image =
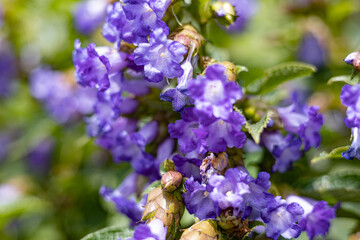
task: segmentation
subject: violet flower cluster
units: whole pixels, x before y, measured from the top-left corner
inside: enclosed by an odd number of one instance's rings
[[[95,101],[96,93],[93,89],[85,89],[78,86],[76,84],[71,77],[71,74],[67,74],[62,72],[52,70],[46,67],[42,67],[32,71],[30,75],[30,89],[31,93],[35,98],[44,103],[47,110],[53,117],[56,120],[61,123],[65,123],[76,119],[84,115],[92,113],[93,111],[92,107]]]
[[[272,153],[276,160],[273,167],[273,171],[285,172],[291,168],[293,163],[299,159],[303,154],[306,151],[313,147],[318,147],[321,141],[321,137],[319,132],[324,122],[324,118],[319,112],[319,106],[308,106],[301,101],[297,93],[295,92],[292,97],[292,104],[286,107],[281,107],[277,109],[284,126],[284,129],[288,134],[284,137],[282,133],[278,131],[272,132],[266,132],[262,135],[262,139],[267,149]]]
[[[288,202],[280,196],[274,196],[270,191],[270,174],[261,171],[255,179],[240,162],[234,160],[237,156],[228,156],[230,151],[236,151],[241,155],[247,138],[251,141],[251,135],[245,133],[247,122],[243,113],[233,105],[246,101],[242,88],[236,80],[236,67],[213,60],[204,63],[199,61],[202,35],[194,28],[183,27],[170,33],[169,22],[164,19],[172,0],[123,0],[108,4],[102,36],[115,46],[96,46],[93,42],[83,49],[79,40],[75,41],[73,56],[76,82],[84,89],[92,92],[92,114],[86,118],[88,135],[97,139],[95,143],[112,153],[115,163],[128,162],[134,170],[117,189],[103,186],[99,191],[105,200],[114,203],[117,210],[130,218],[133,226],[143,219],[144,205],[151,204],[151,217],[156,215],[155,206],[166,208],[169,200],[171,206],[185,205],[188,212],[201,220],[220,220],[226,212],[236,219],[252,221],[257,220],[265,224],[265,235],[272,239],[298,237],[302,231],[307,231],[310,238],[328,231],[329,222],[334,216],[335,210],[322,202],[315,205],[311,213],[304,214],[304,208],[298,202]],[[286,172],[308,149],[319,146],[321,140],[319,132],[324,120],[317,106],[308,106],[294,96],[291,106],[277,108],[285,133],[268,128],[261,134],[261,141],[276,159],[272,171]],[[157,189],[157,195],[147,199],[139,194],[146,186],[137,187],[145,178],[147,185],[160,179],[160,172],[166,168],[165,163],[178,172],[177,176],[187,177],[184,183],[185,190],[180,195]],[[181,219],[172,219],[171,225],[166,225],[164,219],[150,219],[147,225],[137,225],[132,239],[165,239],[171,230],[170,226]],[[237,16],[235,22],[229,27],[230,31],[242,29],[254,11],[256,3],[252,1],[228,1],[234,8]],[[181,209],[162,209],[166,216],[180,213]],[[153,100],[153,95],[159,100],[171,102],[173,111],[168,110],[169,103]],[[324,222],[322,226],[313,226],[314,219]],[[45,99],[48,93],[42,94],[36,93]],[[181,183],[169,186],[176,189]]]

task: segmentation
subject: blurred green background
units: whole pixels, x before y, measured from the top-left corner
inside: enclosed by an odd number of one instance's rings
[[[113,224],[127,225],[127,219],[117,213],[112,205],[104,202],[97,192],[102,184],[116,187],[130,170],[128,164],[115,165],[107,152],[95,146],[94,142],[85,134],[85,123],[80,119],[63,124],[58,123],[47,113],[42,104],[36,101],[29,92],[28,73],[41,64],[51,65],[53,69],[67,71],[73,67],[71,57],[74,39],[80,38],[84,44],[94,42],[98,45],[107,44],[101,35],[100,29],[91,36],[83,36],[76,32],[73,20],[73,14],[77,1],[69,0],[0,0],[4,10],[4,22],[0,31],[1,38],[9,43],[16,56],[18,69],[17,78],[8,80],[14,81],[15,86],[12,95],[0,100],[0,149],[4,154],[0,161],[0,240],[21,239],[41,239],[68,240],[79,239],[88,233]],[[311,89],[310,103],[319,105],[326,118],[325,126],[322,131],[323,141],[321,148],[308,153],[308,160],[321,152],[349,144],[350,129],[345,128],[343,121],[345,108],[341,106],[339,98],[341,83],[326,85],[331,76],[351,74],[351,67],[345,65],[342,60],[347,54],[360,48],[360,2],[355,0],[294,1],[264,0],[259,2],[259,9],[247,28],[242,34],[229,36],[214,22],[210,22],[207,27],[208,52],[218,60],[229,60],[248,67],[249,72],[240,74],[245,81],[261,76],[264,69],[283,62],[296,60],[302,38],[306,32],[312,32],[317,36],[327,53],[325,62],[314,76],[291,83],[295,86]],[[340,218],[334,220],[334,226],[328,239],[340,240],[345,239],[354,231],[359,231],[360,204],[356,203],[346,203],[340,211]],[[326,160],[312,166],[312,175],[317,176],[347,168],[360,171],[358,162]],[[45,158],[47,168],[43,171],[31,162],[31,154],[34,149],[51,141],[51,149]],[[301,177],[308,162],[298,162],[295,170],[286,175],[274,174],[271,179],[276,182],[287,181],[294,175]],[[332,204],[336,203],[336,199],[326,199]],[[282,95],[288,95],[286,89]]]

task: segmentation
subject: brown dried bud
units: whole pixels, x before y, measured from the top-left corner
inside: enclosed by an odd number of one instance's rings
[[[170,35],[170,38],[183,44],[188,50],[189,52],[192,48],[193,50],[193,55],[195,56],[198,52],[200,48],[204,43],[205,41],[202,35],[199,33],[197,31],[193,26],[189,25],[186,25],[181,27],[176,31]]]
[[[232,209],[228,209],[228,210],[222,212],[216,219],[217,224],[223,229],[231,233],[235,236],[236,236],[240,239],[242,239],[247,233],[251,231],[249,227],[248,219],[243,220],[232,215],[233,211]]]
[[[228,163],[228,156],[225,151],[217,154],[211,153],[205,159],[204,158],[200,167],[200,175],[201,173],[203,183],[207,183],[208,179],[214,174],[222,174]]]
[[[182,176],[179,172],[175,171],[168,171],[162,176],[161,180],[161,184],[162,190],[168,192],[172,192],[180,186],[182,182]]]
[[[176,197],[169,193],[162,191],[161,187],[157,187],[151,191],[148,196],[146,205],[141,220],[144,221],[148,220],[150,221],[156,218],[163,221],[164,225],[168,227],[168,233],[172,232],[179,223],[184,211],[184,205],[180,194]]]
[[[181,240],[216,240],[221,239],[221,237],[220,233],[217,228],[217,226],[215,222],[210,220],[204,220],[197,223],[196,223],[189,228],[184,231],[180,239]]]

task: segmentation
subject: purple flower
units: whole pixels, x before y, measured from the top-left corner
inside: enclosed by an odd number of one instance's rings
[[[243,31],[251,17],[255,14],[257,8],[257,4],[255,0],[219,0],[222,2],[228,2],[233,5],[234,8],[236,13],[237,18],[236,19],[227,29],[228,31],[233,32],[238,32]]]
[[[184,71],[182,76],[177,78],[178,85],[174,88],[166,90],[165,92],[160,94],[160,96],[161,100],[165,101],[172,102],[173,111],[181,112],[185,109],[186,105],[190,105],[194,104],[194,101],[189,95],[188,89],[189,81],[193,79],[193,67],[191,61],[191,59],[194,49],[193,47],[189,52],[187,57],[185,61],[181,65],[181,67]]]
[[[353,141],[349,149],[346,151],[342,153],[342,157],[343,157],[349,160],[356,158],[360,160],[360,129],[356,127],[355,127],[351,129],[352,131]]]
[[[220,208],[224,210],[230,207],[234,210],[233,214],[244,219],[248,217],[251,213],[253,216],[258,216],[263,209],[267,206],[266,196],[269,194],[267,192],[270,187],[269,174],[265,172],[260,172],[256,180],[248,173],[246,169],[242,167],[237,168],[233,168],[226,171],[225,176],[213,175],[210,178],[209,183],[213,188],[210,196],[212,199]]]
[[[6,43],[3,39],[0,38],[0,97],[3,97],[10,96],[14,89],[17,72],[16,61],[14,54],[10,45]],[[0,10],[0,16],[1,14],[1,8]],[[0,27],[1,25],[1,19],[0,21]]]
[[[195,79],[189,83],[189,89],[190,95],[195,101],[195,107],[200,110],[206,113],[210,116],[213,114],[216,118],[228,119],[229,115],[232,111],[233,105],[236,101],[242,97],[242,91],[240,87],[235,82],[227,81],[227,77],[225,74],[226,68],[222,65],[218,64],[214,64],[206,68],[205,75],[199,76]]]
[[[191,177],[185,181],[185,185],[187,192],[183,193],[183,197],[185,205],[190,214],[193,214],[201,220],[206,219],[214,219],[220,213],[219,210],[220,210],[211,199],[207,190],[206,185],[203,185],[196,181]]]
[[[272,239],[278,239],[280,235],[285,238],[289,239],[293,238],[297,238],[301,233],[301,227],[295,223],[300,219],[304,212],[303,208],[297,203],[286,204],[286,201],[279,196],[275,197],[268,195],[267,197],[268,201],[267,206],[261,213],[261,217],[266,225],[266,236]]]
[[[214,117],[205,120],[203,119],[201,127],[199,129],[195,129],[194,131],[198,138],[205,141],[201,144],[209,151],[217,153],[220,152],[225,152],[227,147],[232,148],[232,147],[241,148],[245,144],[246,140],[246,135],[241,131],[242,127],[245,123],[245,118],[237,112],[231,112],[229,115],[227,120],[218,119]]]
[[[134,54],[134,60],[135,64],[140,65],[144,65],[144,69],[145,75],[148,81],[153,82],[158,82],[162,81],[164,77],[171,78],[179,77],[183,75],[183,70],[180,65],[183,60],[183,56],[188,52],[185,46],[176,41],[171,40],[167,39],[167,34],[163,30],[159,28],[150,33],[149,39],[149,43],[142,43],[135,49]]]
[[[293,103],[289,107],[278,108],[278,113],[284,124],[284,128],[291,133],[298,134],[301,138],[304,144],[304,150],[306,151],[313,147],[318,147],[321,141],[321,137],[319,133],[324,121],[322,114],[318,113],[319,109],[317,106],[313,106],[309,107],[306,105],[301,103],[296,93],[294,93],[292,97]]]
[[[287,203],[297,202],[302,206],[305,211],[303,217],[299,220],[299,224],[303,231],[306,231],[310,240],[314,239],[315,236],[321,235],[326,236],[329,230],[331,218],[332,219],[336,217],[336,210],[337,206],[331,208],[325,201],[321,201],[317,202],[314,200],[306,198],[295,196],[287,196]]]
[[[225,173],[225,177],[220,175],[215,174],[210,177],[209,184],[214,188],[210,194],[211,199],[218,204],[219,207],[223,210],[231,207],[233,208],[237,208],[243,204],[243,195],[250,192],[248,184],[240,181],[236,181],[236,175],[232,172],[238,169],[230,169]]]
[[[292,163],[298,160],[304,153],[300,150],[302,144],[301,139],[290,134],[285,137],[284,138],[280,132],[272,132],[274,133],[267,132],[262,133],[262,140],[267,149],[272,153],[276,160],[273,166],[272,170],[275,171],[284,172],[288,170],[292,167]]]
[[[157,134],[158,126],[157,122],[153,121],[148,123],[142,127],[139,131],[135,132],[136,127],[131,120],[120,118],[116,123],[112,125],[112,129],[98,138],[97,143],[103,147],[111,151],[114,157],[114,161],[118,163],[124,161],[130,162],[135,171],[140,174],[151,177],[151,179],[156,179],[159,177],[158,170],[158,166],[155,157],[144,151],[147,144],[153,141]]]
[[[201,141],[198,140],[194,132],[194,129],[197,129],[200,125],[198,116],[195,108],[190,107],[185,109],[181,116],[182,119],[175,121],[175,123],[169,123],[168,130],[171,138],[175,138],[178,139],[179,149],[182,153],[188,153],[201,148]]]
[[[132,220],[133,225],[139,221],[140,221],[144,208],[144,204],[146,204],[146,200],[147,196],[143,197],[139,202],[136,201],[135,194],[139,191],[138,186],[140,175],[133,173],[126,177],[120,186],[114,190],[110,188],[104,186],[100,188],[100,193],[106,201],[110,201],[114,203],[117,211],[124,214]]]
[[[61,72],[55,71],[44,67],[33,70],[30,75],[30,91],[33,96],[45,104],[46,108],[56,120],[62,123],[72,120],[79,116],[91,113],[93,110],[93,105],[96,99],[96,90],[92,89],[85,89],[76,85],[73,79],[68,79],[67,75]]]
[[[342,87],[340,98],[343,105],[347,107],[345,122],[345,125],[349,128],[353,128],[355,127],[360,128],[360,84],[356,84],[352,86],[347,84]]]
[[[179,172],[184,176],[189,178],[193,177],[195,181],[201,182],[201,177],[199,168],[202,162],[202,160],[198,158],[189,158],[183,157],[179,154],[178,154],[172,157],[172,159],[175,165],[177,171]]]
[[[78,4],[75,11],[74,15],[75,19],[75,26],[78,31],[83,34],[90,34],[96,30],[104,20],[105,18],[106,13],[106,9],[108,2],[104,0],[84,0]]]
[[[172,107],[173,111],[176,111],[182,113],[185,108],[188,105],[192,105],[194,102],[190,96],[186,93],[183,92],[177,88],[167,89],[164,93],[161,93],[160,96],[161,100],[165,101],[172,102]]]
[[[94,43],[89,44],[86,49],[81,48],[81,44],[79,40],[76,40],[74,45],[75,49],[73,52],[73,61],[75,66],[76,72],[76,78],[78,83],[85,87],[95,87],[102,91],[107,89],[110,85],[110,75],[116,74],[120,71],[127,66],[127,54],[112,49],[108,47],[96,47]]]
[[[45,176],[49,171],[51,166],[52,156],[53,152],[55,148],[55,140],[52,138],[48,138],[43,140],[36,144],[36,146],[31,149],[27,155],[27,165],[29,170],[33,173],[40,176]]]
[[[326,47],[320,40],[316,35],[310,32],[306,32],[304,36],[303,36],[298,50],[297,57],[299,60],[313,65],[317,67],[322,67],[326,64],[328,57],[328,53]]]
[[[108,7],[106,22],[103,27],[103,36],[111,42],[116,42],[118,46],[122,40],[138,45],[138,44],[147,42],[147,37],[151,31],[160,28],[167,32],[169,31],[165,23],[161,20],[168,6],[172,2],[158,0],[154,1],[138,0],[131,0],[133,1],[116,2],[112,5]]]
[[[225,152],[227,147],[232,147],[241,148],[244,144],[246,140],[246,136],[241,130],[241,126],[246,123],[243,116],[236,112],[231,112],[229,115],[228,120],[217,119],[216,117],[208,118],[201,112],[194,108],[186,108],[183,114],[181,115],[182,119],[178,120],[174,123],[169,124],[169,133],[171,138],[177,138],[180,151],[184,153],[188,153],[197,150],[198,153],[204,153],[205,151],[220,152]]]
[[[160,219],[155,219],[153,220],[147,224],[142,224],[136,227],[135,229],[134,236],[131,240],[144,240],[148,239],[157,240],[166,240],[167,230],[163,223]]]

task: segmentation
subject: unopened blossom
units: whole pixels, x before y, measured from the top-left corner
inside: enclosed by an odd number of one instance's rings
[[[83,0],[83,1],[79,3],[76,7],[75,13],[74,14],[75,26],[78,31],[79,32],[83,34],[90,34],[94,32],[101,24],[105,19],[106,12],[106,8],[108,4],[108,0]]]
[[[163,81],[164,77],[171,78],[179,77],[183,75],[183,70],[180,65],[183,60],[184,55],[187,53],[186,47],[178,42],[173,40],[167,39],[167,33],[163,29],[159,28],[150,33],[149,39],[149,43],[142,43],[135,49],[134,54],[134,62],[138,65],[144,65],[144,69],[145,75],[147,80],[151,82],[158,82]]]
[[[206,113],[210,116],[213,114],[215,117],[223,119],[229,119],[229,115],[232,111],[234,103],[242,97],[242,91],[240,87],[236,82],[228,81],[226,74],[226,68],[222,65],[218,64],[214,64],[206,68],[205,75],[199,76],[195,79],[189,82],[189,89],[190,95],[194,100],[195,107],[200,110]]]
[[[227,2],[231,4],[234,8],[236,18],[234,22],[228,26],[227,30],[231,32],[239,32],[244,30],[244,29],[247,25],[249,21],[255,13],[257,9],[257,1],[253,0],[221,0],[218,2]]]
[[[76,79],[79,84],[85,87],[90,87],[95,88],[95,87],[101,91],[106,90],[110,85],[110,76],[117,73],[127,66],[127,54],[122,52],[117,51],[109,47],[98,47],[93,43],[89,44],[85,50],[85,48],[81,48],[81,44],[79,40],[76,40],[74,45],[75,49],[73,52],[73,61],[75,66],[76,72]]]

